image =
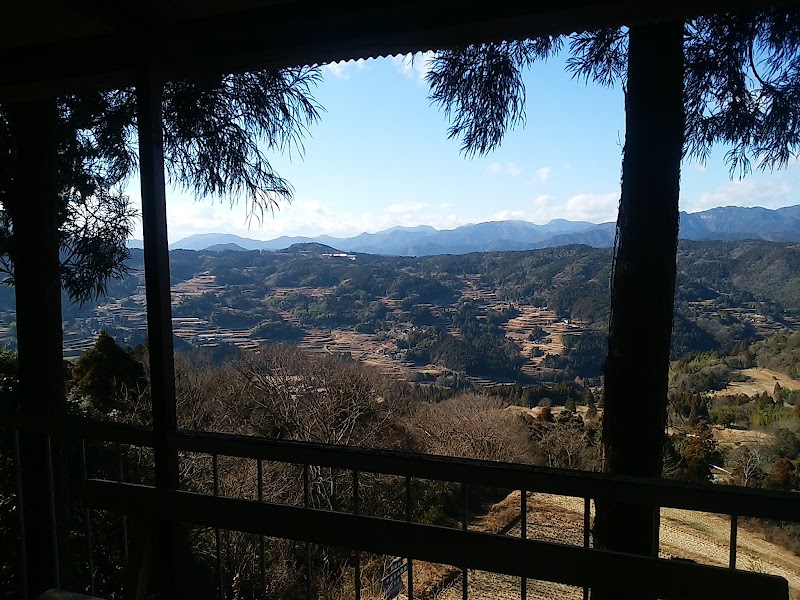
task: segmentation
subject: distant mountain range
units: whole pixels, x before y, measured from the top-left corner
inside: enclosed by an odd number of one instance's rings
[[[316,237],[282,237],[266,241],[250,239],[230,234],[214,233],[193,235],[170,244],[170,249],[207,250],[281,250],[299,243],[320,243],[343,251],[400,256],[425,256],[443,254],[463,254],[473,252],[523,250],[579,244],[600,248],[613,246],[615,232],[615,223],[574,222],[558,219],[541,226],[524,221],[498,221],[466,225],[450,230],[437,230],[430,226],[396,227],[375,233],[365,233],[349,238],[338,238],[324,235]],[[680,213],[680,238],[691,240],[736,240],[755,239],[789,242],[800,242],[800,205],[771,210],[765,208],[721,207],[697,213]],[[132,240],[131,247],[141,247],[141,241]]]

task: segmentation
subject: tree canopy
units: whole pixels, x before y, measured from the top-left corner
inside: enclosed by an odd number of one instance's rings
[[[705,162],[714,143],[727,147],[726,161],[733,175],[745,176],[755,167],[762,170],[785,166],[800,150],[800,10],[775,7],[752,14],[721,14],[689,20],[684,27],[684,62],[685,154]],[[628,28],[598,30],[557,37],[544,37],[531,40],[476,45],[439,52],[435,56],[427,79],[430,86],[430,97],[450,118],[449,137],[461,139],[463,153],[468,155],[485,154],[499,145],[505,132],[524,122],[526,91],[521,72],[536,61],[546,60],[568,46],[567,68],[574,78],[594,81],[604,86],[625,85],[627,73]]]
[[[302,138],[308,126],[318,120],[320,108],[310,92],[321,76],[316,67],[299,67],[226,76],[215,82],[178,81],[164,85],[163,116],[165,162],[169,183],[202,197],[230,197],[232,203],[245,198],[249,217],[259,219],[281,201],[292,199],[292,186],[273,169],[266,155],[271,151],[302,151]],[[58,165],[62,285],[72,299],[82,302],[105,292],[109,278],[120,277],[125,271],[124,261],[128,256],[126,244],[137,216],[123,190],[130,177],[137,170],[136,95],[134,88],[60,98],[58,105],[59,118]],[[7,159],[0,161],[0,270],[6,273],[5,283],[14,283],[14,208],[28,199],[12,197],[11,186],[15,172],[15,140],[7,112],[0,106],[0,154]]]

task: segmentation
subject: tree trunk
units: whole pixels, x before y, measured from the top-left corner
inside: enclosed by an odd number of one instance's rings
[[[660,477],[665,426],[670,345],[672,326],[679,212],[678,207],[684,120],[683,103],[683,23],[668,23],[655,25],[631,27],[629,34],[628,71],[626,102],[626,132],[622,176],[622,192],[617,225],[617,244],[614,261],[608,359],[606,364],[603,433],[606,473]],[[594,534],[596,547],[647,555],[658,551],[658,512],[650,508],[616,502],[598,502]],[[636,597],[619,589],[608,597]]]
[[[13,226],[18,359],[20,384],[20,407],[23,412],[46,418],[64,414],[65,400],[62,339],[61,289],[58,228],[57,148],[56,142],[57,108],[54,100],[8,106],[7,110],[15,147],[15,172],[11,192],[5,202]],[[59,440],[39,434],[20,434],[20,466],[23,490],[22,508],[24,516],[28,589],[29,597],[34,597],[51,587],[64,583],[66,568],[67,517],[69,513],[62,448]]]

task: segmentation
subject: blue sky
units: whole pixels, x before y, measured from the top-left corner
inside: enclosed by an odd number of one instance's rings
[[[323,67],[323,78],[314,95],[324,109],[320,121],[310,129],[303,155],[270,155],[272,166],[294,186],[295,200],[260,222],[248,220],[245,202],[230,206],[230,199],[197,199],[168,187],[169,240],[174,241],[195,233],[224,232],[267,240],[284,235],[354,235],[364,231],[373,232],[395,226],[431,225],[441,230],[487,220],[520,219],[542,224],[556,218],[602,222],[615,220],[620,189],[621,149],[624,139],[623,97],[620,88],[609,89],[571,79],[560,59],[537,65],[525,74],[527,124],[508,133],[499,149],[486,156],[469,159],[461,154],[459,141],[446,139],[447,122],[442,112],[429,103],[424,77],[427,59],[420,55],[413,61],[400,57],[334,64]],[[800,203],[800,166],[795,160],[787,169],[731,181],[724,160],[724,148],[715,149],[705,166],[688,162],[682,168],[681,209],[691,212],[727,205],[778,207]],[[138,181],[132,179],[127,192],[138,203]],[[142,238],[139,226],[134,237]]]

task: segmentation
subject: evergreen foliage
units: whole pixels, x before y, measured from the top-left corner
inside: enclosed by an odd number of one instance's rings
[[[118,396],[129,392],[137,395],[144,382],[144,368],[131,352],[119,347],[112,337],[103,331],[99,335],[93,347],[84,352],[74,366],[70,384],[74,392],[100,410],[108,410],[113,407]]]

